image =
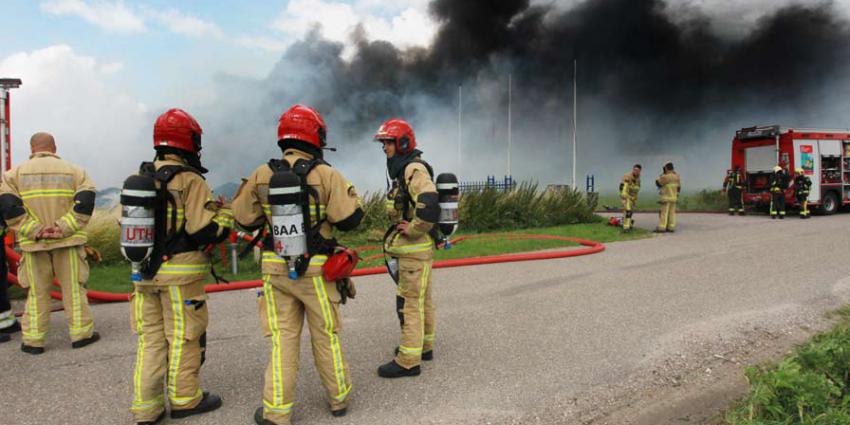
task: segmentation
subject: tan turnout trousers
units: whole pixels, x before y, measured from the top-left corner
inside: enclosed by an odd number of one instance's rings
[[[82,246],[73,246],[46,251],[24,252],[19,269],[19,276],[22,286],[29,288],[26,304],[26,311],[22,318],[23,341],[27,346],[44,347],[46,334],[49,327],[51,299],[50,293],[54,288],[54,274],[59,283],[63,297],[63,305],[72,342],[92,337],[94,327],[84,285],[88,278],[89,268],[85,258],[86,254]]]
[[[432,260],[420,260],[408,258],[399,258],[399,282],[397,290],[397,309],[401,326],[401,339],[398,353],[395,360],[400,366],[408,369],[420,365],[422,353],[432,350],[435,337],[435,306],[432,299],[431,276]]]
[[[265,383],[263,392],[264,418],[277,424],[289,424],[294,401],[300,349],[301,333],[305,315],[307,320],[315,365],[327,394],[331,410],[339,410],[346,407],[352,386],[347,362],[342,350],[339,336],[342,326],[339,310],[340,297],[335,284],[325,282],[322,276],[302,277],[294,281],[285,276],[265,274],[263,278],[263,289],[258,298],[259,315],[264,335],[270,338],[272,346],[270,361],[265,373]]]
[[[131,311],[131,325],[134,332],[138,334],[138,342],[133,379],[133,399],[131,409],[137,422],[153,421],[165,410],[165,394],[173,410],[192,409],[202,400],[199,378],[199,371],[204,358],[205,332],[208,322],[208,309],[202,280],[191,284],[162,286],[137,286],[130,303]],[[163,393],[163,378],[167,390]]]

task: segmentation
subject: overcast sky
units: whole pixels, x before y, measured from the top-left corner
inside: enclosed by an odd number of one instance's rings
[[[171,106],[190,108],[224,100],[212,95],[220,78],[265,78],[280,59],[282,52],[318,23],[325,38],[347,43],[356,26],[361,23],[370,39],[387,40],[400,47],[428,46],[437,28],[428,11],[428,0],[369,0],[339,1],[329,0],[178,2],[159,0],[134,1],[98,0],[6,0],[2,6],[4,42],[0,44],[0,77],[23,78],[23,87],[13,92],[13,158],[17,163],[28,156],[28,136],[39,130],[55,133],[61,155],[88,168],[100,188],[117,185],[142,160],[150,157],[151,116]],[[733,37],[745,34],[749,26],[765,13],[792,0],[671,0],[671,14],[684,19],[696,10],[725,24],[715,30]],[[842,12],[850,11],[850,0],[836,0]],[[205,134],[206,143],[224,143],[211,134]],[[568,0],[553,3],[569,9],[576,1]],[[220,174],[214,183],[239,178]],[[239,111],[233,110],[232,120],[240,120]]]

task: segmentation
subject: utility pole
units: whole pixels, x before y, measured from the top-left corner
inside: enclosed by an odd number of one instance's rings
[[[20,87],[22,83],[20,79],[4,78],[0,78],[0,146],[0,166],[3,170],[7,170],[11,169],[11,143],[10,120],[11,116],[10,111],[10,90]]]
[[[576,173],[577,159],[576,157],[577,153],[577,81],[577,60],[574,60],[573,91],[573,120],[572,143],[572,177],[571,184],[574,190],[577,189]]]
[[[462,128],[462,85],[458,85],[458,135],[457,150],[458,166],[460,167],[462,164],[462,137],[463,133]]]
[[[512,153],[512,74],[509,74],[508,89],[508,106],[507,129],[507,176],[512,176],[511,151]]]

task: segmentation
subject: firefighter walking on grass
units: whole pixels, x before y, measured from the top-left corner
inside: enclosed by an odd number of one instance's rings
[[[180,109],[172,109],[159,116],[154,125],[153,140],[156,153],[155,161],[142,164],[139,174],[154,178],[158,201],[154,211],[156,224],[154,248],[149,261],[142,266],[140,280],[136,281],[130,304],[132,328],[138,335],[134,372],[132,380],[133,396],[131,411],[137,424],[156,424],[164,418],[166,399],[171,406],[171,418],[182,418],[215,410],[223,404],[219,396],[201,390],[199,374],[206,352],[206,331],[208,323],[208,304],[203,282],[212,269],[206,248],[226,239],[233,225],[232,213],[227,208],[213,201],[211,192],[202,175],[208,171],[200,163],[202,128],[192,116]]]
[[[744,178],[739,166],[736,165],[733,170],[728,172],[723,184],[723,191],[726,193],[728,201],[728,209],[729,215],[733,215],[737,212],[741,216],[745,215],[745,212],[743,202],[743,196]]]
[[[777,165],[773,168],[774,173],[770,175],[769,185],[769,189],[771,196],[770,213],[771,219],[784,219],[786,215],[786,205],[785,192],[789,186],[789,177],[782,167]]]
[[[640,176],[642,168],[641,164],[635,164],[631,172],[625,174],[621,182],[619,194],[622,203],[624,216],[623,221],[623,232],[630,232],[633,226],[633,211],[636,205],[640,188]]]
[[[794,187],[795,197],[800,209],[800,219],[806,219],[810,218],[810,211],[808,207],[808,199],[812,184],[811,180],[805,174],[803,168],[798,168],[795,170]]]
[[[257,298],[262,331],[271,341],[271,355],[265,374],[262,406],[255,410],[254,419],[258,425],[289,424],[294,406],[302,327],[306,315],[315,363],[328,397],[332,415],[338,417],[346,414],[351,388],[351,377],[340,337],[342,327],[339,304],[354,294],[350,279],[326,282],[322,267],[331,264],[336,256],[330,257],[338,246],[331,229],[350,231],[358,226],[363,217],[362,204],[355,189],[343,175],[323,160],[327,128],[321,116],[311,108],[296,104],[281,115],[278,127],[278,144],[283,154],[283,160],[274,160],[260,166],[243,182],[233,202],[235,219],[241,227],[253,232],[269,226],[270,234],[263,243],[262,268],[263,289]],[[307,252],[295,258],[283,258],[277,254],[291,248],[297,243],[285,243],[277,236],[294,236],[303,235],[300,244]],[[283,179],[277,176],[287,176],[299,183],[295,186],[281,187],[276,184]],[[294,219],[299,223],[287,225],[279,224]],[[284,215],[297,208],[297,215]]]
[[[655,232],[659,233],[668,232],[675,232],[677,219],[676,214],[678,197],[681,190],[679,175],[675,172],[673,163],[669,162],[663,166],[663,173],[656,181],[656,185],[659,189],[660,193],[660,198],[659,202],[660,206],[659,219],[659,223]]]
[[[434,225],[441,218],[437,189],[432,180],[433,172],[430,166],[420,159],[422,152],[416,149],[416,140],[412,127],[402,119],[390,119],[382,125],[375,136],[375,141],[381,143],[387,159],[388,174],[393,183],[387,199],[387,211],[392,224],[385,236],[383,245],[389,272],[397,284],[396,307],[401,326],[401,339],[394,359],[378,368],[379,376],[389,378],[420,375],[420,360],[432,360],[435,335],[435,308],[432,297],[431,265],[435,246]]]
[[[93,212],[95,204],[95,187],[83,169],[56,156],[56,145],[53,136],[47,133],[37,133],[31,137],[31,155],[29,160],[7,172],[0,190],[0,209],[9,228],[15,231],[23,254],[19,270],[20,282],[23,287],[29,288],[24,315],[22,319],[23,339],[21,350],[30,354],[43,354],[50,317],[51,305],[50,294],[55,276],[61,287],[64,308],[73,348],[80,348],[100,340],[95,330],[84,285],[87,280],[89,271],[84,246],[87,240],[85,228]]]

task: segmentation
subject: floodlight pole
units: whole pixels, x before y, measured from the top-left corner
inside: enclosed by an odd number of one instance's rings
[[[5,171],[11,169],[11,132],[10,121],[11,117],[10,108],[10,90],[20,87],[22,83],[20,79],[6,78],[0,78],[0,146],[0,166]]]

